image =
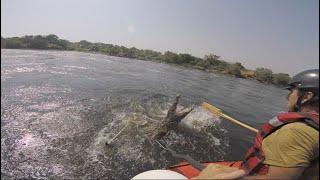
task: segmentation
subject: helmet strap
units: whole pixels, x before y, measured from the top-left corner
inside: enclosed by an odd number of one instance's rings
[[[315,102],[319,101],[319,97],[318,94],[313,93],[316,94],[310,99],[302,103],[303,98],[307,92],[308,91],[299,91],[299,96],[294,108],[294,111],[297,112],[301,109],[302,105],[306,105],[311,104]]]
[[[303,104],[307,103],[306,102],[302,103],[303,98],[306,92],[304,91],[299,91],[299,96],[294,108],[294,112],[298,112]]]

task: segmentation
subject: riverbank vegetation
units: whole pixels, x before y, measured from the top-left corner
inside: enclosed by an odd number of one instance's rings
[[[85,40],[78,42],[72,42],[62,39],[55,35],[52,34],[45,36],[38,35],[34,36],[29,36],[5,38],[1,37],[1,48],[14,49],[40,49],[63,50],[90,52],[97,52],[112,56],[154,61],[173,64],[181,65],[211,72],[227,74],[242,78],[253,79],[263,83],[273,84],[277,86],[285,86],[290,79],[290,75],[283,73],[273,73],[270,69],[264,68],[257,68],[254,70],[246,69],[240,62],[232,63],[224,61],[218,56],[214,54],[205,55],[203,58],[196,57],[186,53],[178,54],[173,52],[167,51],[163,53],[146,49],[138,49],[134,47],[129,48],[122,46],[100,43],[92,43]]]

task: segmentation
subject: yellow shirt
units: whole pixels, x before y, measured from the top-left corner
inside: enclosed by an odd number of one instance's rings
[[[265,159],[264,164],[282,167],[305,167],[309,165],[312,160],[316,159],[319,155],[319,132],[313,128],[304,123],[297,122],[288,124],[282,127],[264,139],[262,145],[263,152],[265,153]]]

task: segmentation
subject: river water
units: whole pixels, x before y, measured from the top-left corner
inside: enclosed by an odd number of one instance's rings
[[[149,138],[158,122],[165,116],[168,109],[177,94],[181,95],[181,106],[188,107],[207,102],[220,108],[227,114],[240,120],[256,128],[279,112],[285,110],[285,99],[286,91],[272,86],[265,85],[249,80],[220,75],[166,64],[87,53],[59,51],[9,50],[1,50],[1,175],[2,179],[15,178],[41,178],[68,179],[83,178],[128,179],[145,170],[165,168],[181,161],[172,157],[169,153],[162,149]],[[245,154],[246,149],[251,145],[254,134],[223,119],[213,118],[212,122],[205,132],[197,133],[182,130],[171,132],[161,140],[179,153],[188,154],[199,161],[240,160]],[[107,147],[104,143],[113,137],[126,125],[128,125],[121,135]],[[134,117],[134,122],[127,123],[130,117]]]

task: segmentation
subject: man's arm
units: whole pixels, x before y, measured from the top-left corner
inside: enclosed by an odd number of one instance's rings
[[[268,173],[265,175],[248,176],[241,178],[244,179],[298,179],[302,174],[305,168],[306,167],[301,167],[289,168],[283,167],[269,166]]]
[[[302,174],[305,168],[305,167],[288,168],[273,166],[269,166],[269,169],[267,174],[266,175],[244,176],[245,173],[244,170],[239,169],[234,167],[231,167],[220,165],[213,164],[208,166],[202,171],[201,170],[200,174],[196,177],[192,179],[247,179],[273,179],[271,180],[278,179],[298,179]]]

